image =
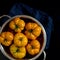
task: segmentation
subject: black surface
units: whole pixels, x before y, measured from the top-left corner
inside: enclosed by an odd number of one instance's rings
[[[19,0],[21,1],[17,0],[11,0],[13,1],[9,0],[8,1],[4,0],[6,1],[1,1],[0,4],[0,15],[7,14],[8,14],[9,11],[14,4],[18,2],[21,2],[30,6],[39,10],[40,8],[40,10],[45,12],[50,16],[52,17],[54,25],[54,31],[52,32],[50,45],[49,49],[45,50],[47,54],[47,59],[45,60],[53,60],[57,58],[57,60],[59,60],[59,53],[60,45],[59,47],[60,43],[60,40],[59,42],[60,38],[60,11],[59,2],[55,2],[54,0],[54,2],[50,1],[46,1],[46,0],[39,2],[39,0],[34,0],[36,1],[32,0],[34,1],[30,0],[26,1],[28,0],[23,1],[25,0]],[[8,60],[6,57],[5,58],[1,52],[0,54],[0,60]],[[43,54],[36,60],[41,59],[42,60],[42,58]]]

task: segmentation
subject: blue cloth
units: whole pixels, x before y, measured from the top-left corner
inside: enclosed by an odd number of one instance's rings
[[[9,13],[9,15],[13,17],[13,16],[18,15],[29,15],[35,18],[41,22],[41,23],[44,27],[46,31],[47,35],[47,40],[46,49],[50,48],[49,47],[50,41],[51,33],[53,29],[53,22],[51,17],[49,16],[47,16],[49,15],[39,10],[37,10],[33,8],[31,8],[31,7],[21,3],[18,4],[17,2],[11,9]]]

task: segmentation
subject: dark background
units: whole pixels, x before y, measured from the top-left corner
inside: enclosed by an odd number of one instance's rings
[[[60,44],[60,40],[59,42],[60,38],[60,9],[59,4],[60,6],[59,1],[53,1],[49,0],[51,1],[47,0],[49,1],[45,0],[40,1],[38,0],[4,0],[6,1],[2,0],[3,1],[0,0],[0,16],[6,14],[8,14],[12,6],[16,3],[20,3],[21,2],[30,6],[33,8],[35,8],[39,10],[39,8],[42,12],[43,11],[49,15],[53,20],[54,27],[54,31],[52,31],[52,35],[51,36],[49,49],[45,50],[47,54],[47,59],[45,60],[56,60],[54,59],[59,60],[59,54]],[[0,60],[8,60],[8,59],[4,57],[2,53],[0,53]],[[42,55],[43,56],[42,54],[38,59],[40,59],[41,57],[41,60],[42,60]]]

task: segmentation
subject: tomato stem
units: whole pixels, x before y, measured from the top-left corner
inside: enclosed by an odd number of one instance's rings
[[[19,40],[22,41],[23,40],[23,36],[22,38],[21,36]]]
[[[34,30],[31,29],[27,31],[31,32]]]
[[[15,25],[15,29],[18,29],[19,28],[18,25]]]
[[[16,52],[19,52],[19,49],[17,48]]]

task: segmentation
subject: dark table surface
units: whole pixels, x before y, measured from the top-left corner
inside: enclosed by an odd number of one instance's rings
[[[34,0],[36,1],[32,0],[34,1],[30,0],[26,1],[28,0],[23,1],[25,0],[16,0],[8,1],[4,0],[6,1],[3,0],[1,1],[0,2],[0,16],[5,14],[9,14],[8,13],[13,5],[18,2],[21,2],[30,6],[34,8],[39,9],[42,11],[46,12],[48,15],[52,17],[54,26],[54,31],[53,31],[51,36],[49,49],[45,50],[47,54],[47,59],[45,60],[50,60],[48,59],[53,60],[57,58],[57,60],[59,60],[59,55],[58,57],[59,51],[60,45],[59,47],[60,43],[59,44],[60,40],[59,42],[60,38],[60,36],[59,38],[60,34],[59,36],[60,32],[60,12],[59,5],[55,5],[59,3],[55,2],[53,5],[53,2],[49,1],[45,2],[47,1],[43,1],[39,2],[39,0]],[[3,55],[0,51],[0,60],[9,60],[4,56]],[[41,59],[42,60],[42,55],[36,60]],[[57,57],[56,58],[56,56],[57,56]]]

